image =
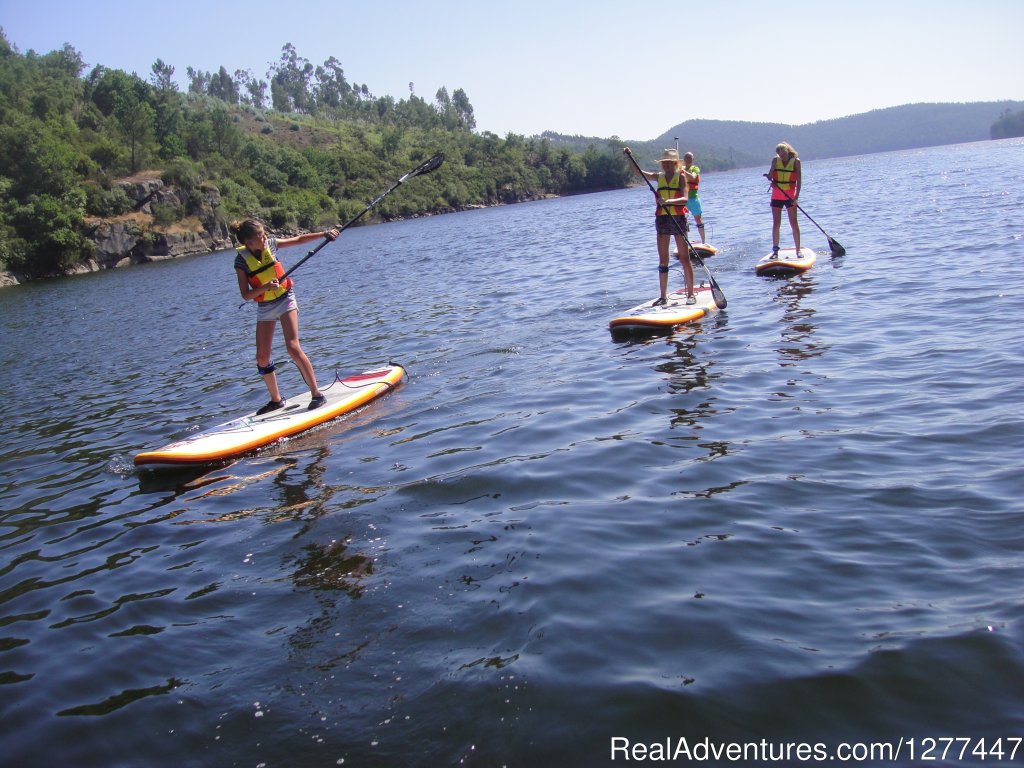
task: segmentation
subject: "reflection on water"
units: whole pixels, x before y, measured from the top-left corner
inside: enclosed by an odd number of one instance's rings
[[[784,359],[783,366],[791,365],[825,354],[829,345],[815,341],[814,337],[816,329],[814,321],[818,309],[803,300],[814,291],[814,280],[805,276],[799,276],[786,282],[779,288],[778,299],[783,306],[781,337],[783,344],[778,350]]]
[[[297,587],[317,590],[340,591],[353,598],[361,597],[364,589],[363,578],[373,574],[373,559],[365,554],[349,553],[350,540],[342,542],[331,542],[325,545],[316,543],[308,544],[303,547],[303,554],[295,558],[295,570],[293,574],[293,581]]]

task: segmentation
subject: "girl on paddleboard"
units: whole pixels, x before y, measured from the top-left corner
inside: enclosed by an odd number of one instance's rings
[[[261,415],[282,408],[285,403],[279,390],[275,371],[276,367],[271,357],[272,344],[276,324],[280,322],[288,353],[299,369],[312,395],[308,409],[312,410],[323,405],[327,400],[318,388],[313,366],[301,347],[299,340],[298,307],[291,278],[284,278],[285,270],[276,257],[278,248],[296,245],[320,238],[335,239],[339,233],[334,229],[286,238],[267,237],[263,224],[253,219],[231,222],[229,229],[239,243],[234,263],[240,294],[245,302],[253,298],[257,303],[256,344],[257,367],[268,389],[271,400],[255,413]]]
[[[687,210],[688,185],[685,177],[682,173],[678,153],[675,149],[665,149],[660,160],[661,172],[652,172],[634,169],[651,181],[658,181],[657,194],[659,202],[656,208],[656,224],[660,297],[654,305],[664,305],[667,301],[667,293],[669,265],[669,238],[674,235],[680,262],[683,268],[687,295],[687,304],[696,304],[696,298],[693,292],[694,279],[685,235],[688,231]],[[630,154],[628,146],[625,151]],[[673,219],[678,226],[673,225]]]
[[[772,235],[773,241],[772,258],[778,258],[782,209],[786,207],[793,236],[796,253],[800,253],[800,233],[796,205],[802,181],[800,160],[795,149],[785,141],[776,146],[776,156],[772,160],[767,177],[774,181],[770,203],[773,217],[773,226]]]

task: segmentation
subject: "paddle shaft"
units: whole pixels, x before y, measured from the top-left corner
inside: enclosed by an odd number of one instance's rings
[[[338,236],[380,203],[383,199],[410,178],[432,172],[442,164],[445,158],[443,153],[439,153],[434,156],[400,178],[390,187],[369,203],[364,209],[338,229]],[[282,282],[299,267],[311,258],[325,246],[336,238],[326,237],[317,246],[309,251],[306,255],[290,268],[278,279]],[[239,307],[245,306],[244,301]]]
[[[338,236],[355,223],[376,206],[388,195],[410,178],[430,172],[440,166],[444,159],[443,154],[438,154],[420,166],[401,177],[389,188],[372,201],[361,211],[338,230]],[[285,279],[299,267],[313,256],[329,242],[337,238],[325,238],[321,243],[311,250],[299,261],[285,272],[281,279]]]
[[[830,245],[830,249],[836,255],[841,255],[845,254],[845,248],[831,237],[799,204],[788,192],[781,187],[776,180],[771,177],[769,173],[763,175],[791,202],[825,235]]]
[[[688,249],[690,255],[705,271],[712,289],[712,295],[718,307],[724,309],[728,304],[725,296],[707,265],[692,246],[680,224],[666,208],[667,215],[677,234],[682,238]],[[664,207],[658,193],[635,159],[631,151],[627,149],[623,150],[633,165],[640,174],[653,194],[659,207]]]

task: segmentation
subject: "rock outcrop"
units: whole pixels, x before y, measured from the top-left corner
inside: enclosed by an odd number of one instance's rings
[[[124,180],[118,183],[133,205],[133,212],[119,217],[94,221],[88,235],[95,246],[89,269],[105,269],[225,249],[231,246],[230,236],[225,223],[217,215],[221,195],[215,186],[205,185],[198,194],[167,186],[160,178]],[[160,205],[187,212],[187,217],[166,227],[155,224],[154,212]]]

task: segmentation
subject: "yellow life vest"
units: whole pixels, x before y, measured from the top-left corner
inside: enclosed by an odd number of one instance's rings
[[[779,187],[788,192],[794,191],[795,187],[795,181],[794,177],[796,156],[791,156],[788,162],[783,164],[780,158],[776,157],[775,162],[776,168],[775,179]]]
[[[283,266],[276,258],[269,248],[264,248],[258,258],[247,248],[243,246],[235,249],[243,258],[246,265],[246,275],[248,284],[254,288],[268,283],[275,279],[280,279],[285,273]],[[260,302],[272,301],[286,294],[293,284],[291,278],[287,278],[277,289],[269,289],[256,297],[255,301]]]
[[[668,180],[664,172],[659,172],[658,177],[658,195],[660,200],[666,200],[680,197],[682,189],[686,182],[681,173],[677,171],[672,180]],[[688,210],[685,204],[661,206],[657,208],[656,215],[668,215],[683,216],[687,214]]]

